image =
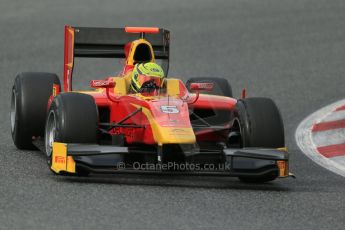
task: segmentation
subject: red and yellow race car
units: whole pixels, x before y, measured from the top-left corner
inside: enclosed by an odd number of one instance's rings
[[[285,146],[283,122],[278,109],[273,101],[267,98],[246,98],[244,91],[241,99],[233,99],[230,85],[226,79],[213,77],[197,77],[189,79],[185,84],[179,79],[167,77],[169,62],[170,34],[168,30],[150,27],[94,28],[65,26],[64,68],[64,84],[62,89],[57,74],[37,72],[24,72],[17,75],[13,86],[11,104],[11,128],[14,144],[20,149],[41,149],[46,155],[50,169],[57,174],[67,174],[86,175],[90,173],[164,173],[235,176],[246,182],[264,182],[291,175],[289,171],[288,153]],[[124,65],[120,75],[91,81],[90,86],[94,90],[74,91],[72,84],[72,79],[75,59],[84,57],[103,58],[124,58]],[[136,92],[130,91],[133,69],[137,64],[159,62],[161,63],[165,76],[159,89]]]

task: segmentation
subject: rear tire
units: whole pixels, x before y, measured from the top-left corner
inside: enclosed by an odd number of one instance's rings
[[[51,73],[25,72],[19,74],[16,76],[12,90],[11,103],[11,131],[13,142],[18,149],[27,149],[31,150],[36,149],[32,142],[32,137],[44,136],[44,131],[48,100],[52,93],[53,88],[53,84],[60,85],[59,79],[57,75]]]
[[[93,144],[97,142],[98,110],[93,97],[87,94],[75,93],[62,93],[57,96],[52,103],[49,110],[46,122],[45,137],[45,147],[48,164],[51,168],[52,160],[52,146],[53,142],[72,143],[88,143]],[[77,175],[83,176],[87,176],[89,173],[81,169],[76,168]]]
[[[191,79],[187,80],[186,85],[187,88],[190,92],[190,84],[193,83],[213,83],[214,85],[214,87],[212,91],[210,92],[202,92],[205,94],[219,95],[220,96],[232,97],[232,89],[227,79],[223,78],[211,77],[196,77],[194,78],[189,78]]]
[[[235,132],[240,132],[239,147],[251,147],[274,148],[278,148],[285,147],[284,127],[280,113],[275,103],[270,98],[247,98],[238,100],[236,107],[234,111],[235,123],[234,127],[235,127],[239,130],[232,130]],[[278,173],[275,172],[271,174],[259,177],[255,176],[251,177],[238,177],[241,181],[249,183],[261,183],[271,181],[278,177]]]

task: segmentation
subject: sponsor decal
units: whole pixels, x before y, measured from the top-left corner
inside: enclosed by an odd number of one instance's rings
[[[173,129],[172,132],[179,133],[186,133],[186,130],[182,129]]]
[[[156,68],[151,68],[150,70],[153,72],[160,72],[160,70]]]
[[[177,107],[175,106],[164,106],[166,105],[160,107],[162,112],[164,113],[171,114],[175,114],[179,113],[179,111]]]
[[[65,164],[66,162],[66,158],[62,156],[55,156],[54,161],[56,163],[61,164]]]
[[[201,89],[208,90],[212,90],[213,89],[213,85],[215,84],[212,83],[197,83],[199,88]]]
[[[104,86],[108,85],[108,82],[106,81],[101,80],[97,81],[99,80],[94,80],[93,82],[93,86],[97,87]]]
[[[176,129],[172,129],[170,132],[170,135],[176,137],[185,138],[190,136],[192,134],[188,131],[183,129],[174,128]]]
[[[94,88],[110,88],[115,87],[115,82],[114,82],[107,80],[91,80],[90,82],[90,86]]]

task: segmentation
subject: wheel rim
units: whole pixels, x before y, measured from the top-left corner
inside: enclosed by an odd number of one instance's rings
[[[17,106],[16,103],[16,94],[14,89],[12,90],[11,105],[10,117],[11,121],[11,132],[13,133],[14,131],[16,119]]]
[[[229,131],[228,139],[228,143],[231,143],[231,146],[236,148],[240,148],[244,147],[243,139],[242,134],[242,128],[240,123],[238,119],[235,119],[235,121],[237,124],[236,128],[230,132]],[[233,144],[231,140],[234,138],[235,140]]]
[[[50,111],[48,116],[48,120],[46,125],[45,136],[45,145],[46,153],[47,157],[51,157],[52,152],[53,142],[55,141],[56,125],[55,113],[52,111]]]

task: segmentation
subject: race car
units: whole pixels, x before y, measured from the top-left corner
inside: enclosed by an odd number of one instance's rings
[[[185,83],[179,79],[168,76],[170,40],[170,32],[166,29],[150,27],[98,28],[65,26],[64,61],[64,80],[62,89],[58,75],[52,73],[34,72],[24,72],[17,75],[14,82],[11,101],[11,130],[14,143],[18,149],[39,149],[45,153],[49,167],[54,174],[73,174],[86,177],[90,173],[167,173],[172,174],[234,176],[245,182],[254,182],[259,183],[290,176],[288,151],[285,145],[284,128],[280,113],[276,105],[271,99],[258,97],[246,98],[244,90],[240,99],[233,98],[231,87],[227,80],[216,76],[191,78]],[[90,89],[79,91],[73,90],[72,80],[75,58],[124,58],[124,67],[117,76],[103,76],[90,82]],[[153,63],[160,61],[165,74],[161,89],[152,91],[131,92],[130,88],[132,71],[136,64]]]

